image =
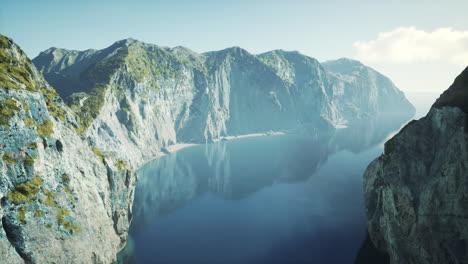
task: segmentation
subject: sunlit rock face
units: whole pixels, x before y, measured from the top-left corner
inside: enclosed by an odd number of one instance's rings
[[[133,165],[139,165],[155,156],[162,148],[180,142],[209,142],[226,136],[274,131],[288,132],[306,129],[312,134],[331,131],[337,128],[364,124],[388,117],[390,112],[392,119],[407,120],[414,114],[414,109],[404,96],[387,78],[356,61],[342,60],[328,62],[321,64],[316,60],[296,52],[274,51],[255,56],[238,47],[200,54],[182,47],[166,48],[129,39],[117,42],[103,50],[72,51],[53,48],[41,53],[34,61],[45,77],[81,116],[82,134],[88,137],[99,149],[117,151],[117,156]]]
[[[59,95],[44,79],[24,53],[11,39],[0,35],[0,208],[0,216],[2,224],[0,231],[0,257],[2,263],[110,263],[115,259],[115,255],[125,243],[127,236],[135,178],[129,167],[110,155],[106,156],[91,145],[76,132],[79,126],[74,114],[63,102]]]
[[[468,119],[467,115],[468,67],[458,76],[453,84],[435,103],[427,115],[419,120],[411,122],[385,144],[385,153],[370,164],[364,176],[365,203],[370,237],[377,248],[388,253],[392,263],[467,263],[468,257],[468,183]]]

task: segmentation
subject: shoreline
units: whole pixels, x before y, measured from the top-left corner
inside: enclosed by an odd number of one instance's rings
[[[256,137],[267,136],[272,136],[285,135],[285,132],[267,132],[263,133],[256,133],[246,134],[235,136],[227,136],[215,139],[211,142],[201,143],[178,143],[165,147],[161,148],[161,150],[156,153],[153,157],[145,161],[140,165],[134,170],[137,171],[148,163],[154,160],[178,151],[185,148],[194,146],[207,144],[220,142],[221,141],[226,141],[239,139]]]

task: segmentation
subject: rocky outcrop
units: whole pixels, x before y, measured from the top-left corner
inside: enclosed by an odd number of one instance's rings
[[[2,263],[111,263],[115,258],[116,254],[125,243],[130,216],[135,178],[129,166],[109,153],[102,152],[80,136],[77,132],[79,125],[74,112],[65,105],[59,95],[42,77],[40,73],[22,51],[11,39],[0,35],[0,205],[0,216],[2,224],[0,231],[0,254]]]
[[[417,121],[412,121],[390,140],[386,142],[384,154],[371,163],[364,174],[365,204],[370,237],[377,248],[389,254],[391,263],[468,263],[468,115],[468,67],[456,79],[453,85],[439,98],[425,117]]]
[[[353,126],[378,120],[388,113],[391,104],[397,124],[410,118],[414,113],[414,109],[401,92],[385,77],[355,61],[346,60],[347,67],[354,67],[354,71],[344,72],[338,67],[343,60],[321,64],[316,60],[296,52],[274,51],[255,56],[238,47],[229,48],[224,50],[199,54],[182,47],[167,48],[128,39],[117,42],[103,50],[71,51],[53,48],[41,53],[34,61],[45,77],[81,116],[81,133],[100,149],[116,151],[118,157],[136,166],[153,157],[163,148],[173,144],[191,142],[204,143],[227,136],[274,131],[289,131],[307,128],[315,133],[333,130],[337,127]]]

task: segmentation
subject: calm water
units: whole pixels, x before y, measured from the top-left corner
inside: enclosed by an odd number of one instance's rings
[[[195,263],[211,264],[288,263],[352,263],[365,236],[366,228],[362,194],[362,175],[369,162],[382,153],[382,145],[378,143],[386,137],[381,131],[377,136],[364,135],[364,129],[354,133],[346,132],[336,135],[312,139],[302,136],[272,136],[240,139],[187,148],[155,160],[138,171],[139,178],[133,211],[134,217],[130,233],[130,240],[124,255],[126,263],[190,264]]]

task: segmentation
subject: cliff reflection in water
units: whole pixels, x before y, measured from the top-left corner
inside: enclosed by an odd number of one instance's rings
[[[130,234],[135,242],[135,252],[128,252],[126,263],[145,263],[150,259],[170,263],[183,260],[174,251],[187,255],[187,260],[200,257],[200,261],[190,263],[213,263],[221,256],[236,258],[223,263],[281,263],[281,257],[316,258],[318,253],[326,254],[327,250],[319,248],[328,245],[342,247],[342,256],[330,256],[337,261],[348,261],[353,258],[365,236],[365,223],[362,196],[361,176],[367,164],[383,150],[378,144],[393,130],[400,126],[395,124],[384,126],[380,124],[363,128],[342,129],[331,135],[324,135],[311,138],[307,133],[298,133],[291,135],[259,137],[220,142],[187,148],[152,161],[138,171],[139,178],[136,190]],[[207,240],[192,231],[177,231],[173,234],[165,233],[150,235],[163,229],[180,228],[181,217],[171,213],[188,206],[182,213],[188,218],[200,214],[209,231],[201,233]],[[269,253],[250,252],[239,245],[249,243],[241,240],[216,242],[219,247],[211,258],[206,256],[213,246],[209,232],[215,232],[217,224],[227,228],[214,236],[223,240],[235,240],[232,233],[250,232],[256,250],[269,249]],[[199,244],[196,252],[185,252],[186,248],[178,244],[171,247],[172,241],[167,240],[164,246],[157,246],[166,234],[170,240],[189,240],[196,237],[191,243]],[[290,238],[259,238],[266,234],[275,233],[281,234],[283,225],[288,228],[284,235]],[[228,214],[234,212],[239,213],[225,221],[218,217],[224,212]],[[154,244],[153,252],[164,251],[154,256],[148,253],[148,244]],[[262,222],[261,227],[246,221],[248,217]],[[261,207],[252,212],[251,207],[256,207],[260,199],[264,199]],[[233,201],[228,204],[217,204],[216,200]],[[306,247],[319,247],[316,253]],[[236,252],[230,253],[229,247],[234,247]],[[140,247],[145,244],[145,254]],[[226,223],[213,222],[218,220]]]

